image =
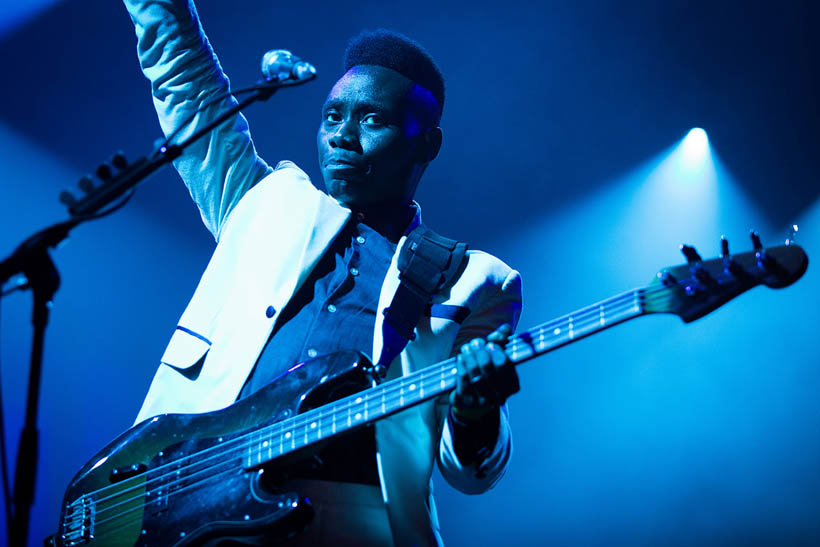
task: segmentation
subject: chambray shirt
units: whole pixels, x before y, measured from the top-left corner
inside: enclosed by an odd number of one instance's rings
[[[382,284],[397,246],[361,221],[354,214],[305,282],[288,303],[283,311],[238,398],[244,398],[259,390],[296,364],[323,354],[346,349],[360,350],[369,355],[373,344],[373,331]]]

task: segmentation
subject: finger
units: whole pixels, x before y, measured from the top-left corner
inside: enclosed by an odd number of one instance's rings
[[[488,347],[485,346],[480,349],[473,352],[478,368],[480,368],[483,375],[485,370],[488,366],[492,369],[492,359],[490,351],[488,351]]]
[[[473,338],[469,343],[464,345],[470,346],[469,347],[469,348],[475,351],[481,349],[486,343],[484,339],[480,338]]]
[[[463,408],[472,406],[476,396],[470,384],[470,380],[469,373],[464,366],[461,356],[459,354],[457,361],[457,365],[459,372],[456,381],[456,388],[453,392],[451,398],[451,403],[455,406]]]
[[[486,347],[491,357],[493,364],[497,367],[504,365],[507,363],[508,358],[502,347],[494,343],[489,343]]]
[[[483,340],[476,339],[462,346],[459,357],[462,361],[463,365],[468,376],[468,380],[481,373],[478,370],[479,366],[476,357],[476,349],[481,347],[483,344]]]
[[[506,323],[500,326],[499,328],[494,331],[487,337],[487,341],[492,342],[500,343],[504,344],[512,332],[512,326]]]

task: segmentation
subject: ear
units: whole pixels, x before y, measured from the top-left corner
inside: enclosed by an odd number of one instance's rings
[[[419,135],[418,162],[422,164],[427,164],[436,158],[440,150],[443,136],[441,128],[438,126],[431,128]]]

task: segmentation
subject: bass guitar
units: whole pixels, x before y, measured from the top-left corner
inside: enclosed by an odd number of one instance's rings
[[[263,390],[223,410],[202,414],[169,414],[148,419],[125,432],[96,455],[70,482],[62,505],[58,532],[45,543],[58,546],[203,545],[234,539],[239,542],[271,544],[303,529],[314,515],[309,502],[296,492],[284,491],[262,477],[313,457],[317,449],[337,437],[455,389],[457,368],[452,358],[391,381],[382,381],[368,358],[359,352],[345,351],[322,356],[299,364]],[[693,247],[681,247],[688,263],[660,271],[649,285],[631,290],[553,320],[510,338],[505,349],[511,363],[518,364],[623,322],[653,313],[672,313],[691,323],[758,284],[780,289],[800,279],[809,264],[805,251],[788,239],[785,245],[764,249],[756,233],[752,234],[755,251],[732,256],[724,239],[722,256],[703,262]]]

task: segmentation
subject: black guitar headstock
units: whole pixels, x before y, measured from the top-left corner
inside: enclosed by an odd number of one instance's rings
[[[722,253],[720,257],[704,261],[693,247],[682,245],[681,250],[687,260],[686,264],[667,268],[659,272],[656,278],[645,290],[643,297],[643,309],[645,313],[672,313],[678,315],[686,322],[690,322],[711,312],[738,295],[758,285],[765,285],[771,288],[781,288],[792,284],[804,274],[808,265],[808,257],[802,248],[794,244],[793,238],[796,226],[784,245],[764,248],[756,231],[750,233],[754,250],[735,255],[730,254],[728,240],[721,238]]]

